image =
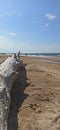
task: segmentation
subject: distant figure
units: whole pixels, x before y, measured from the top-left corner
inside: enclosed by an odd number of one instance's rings
[[[17,55],[18,58],[20,58],[20,50]]]

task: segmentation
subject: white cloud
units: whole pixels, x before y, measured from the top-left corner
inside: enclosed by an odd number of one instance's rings
[[[38,45],[34,46],[32,45],[32,41],[21,41],[17,42],[19,41],[14,41],[11,37],[1,36],[0,37],[0,53],[5,52],[5,53],[9,52],[7,53],[11,52],[15,53],[13,52],[18,52],[20,50],[22,52],[34,52],[38,51],[39,47],[36,46]],[[31,43],[31,44],[30,45],[30,43]]]
[[[47,44],[43,43],[39,44],[39,42],[37,46],[37,42],[36,40],[33,44],[33,41],[22,41],[24,42],[21,41],[17,42],[8,37],[4,36],[0,36],[0,53],[4,53],[3,52],[7,53],[12,52],[10,53],[18,52],[20,50],[22,52],[41,52],[39,53],[44,52],[60,52],[60,48],[59,44],[55,43],[51,43]]]
[[[56,19],[56,15],[48,13],[45,15],[49,20],[53,20]]]
[[[9,35],[14,36],[16,36],[16,33],[12,32],[10,32]]]
[[[47,22],[43,27],[43,28],[40,29],[40,32],[43,32],[47,30],[49,25]]]

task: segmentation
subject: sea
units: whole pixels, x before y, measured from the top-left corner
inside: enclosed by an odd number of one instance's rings
[[[60,57],[60,53],[21,53],[21,56],[30,56],[35,57],[33,56],[38,57]]]
[[[51,58],[58,58],[60,60],[60,53],[20,53],[21,56],[34,57],[36,57],[35,60],[42,62],[57,63],[60,64],[60,61],[59,62],[51,60],[46,59],[45,61],[44,59],[38,60],[37,57],[42,57]],[[15,53],[0,53],[0,55],[13,55]]]
[[[60,57],[60,53],[20,53],[21,56],[28,56],[35,57],[33,56],[37,57],[35,56],[40,57]],[[0,53],[0,55],[13,55],[15,53]]]
[[[22,56],[35,57],[36,57],[36,58],[32,60],[36,60],[38,62],[47,62],[53,64],[60,64],[60,60],[59,61],[55,61],[50,59],[49,60],[47,59],[37,59],[37,57],[41,57],[52,58],[56,58],[60,59],[60,54],[60,53],[26,53],[22,54]]]

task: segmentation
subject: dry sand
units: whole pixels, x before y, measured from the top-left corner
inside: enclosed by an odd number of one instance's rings
[[[39,58],[21,57],[25,65],[21,68],[20,72],[20,76],[13,85],[11,94],[12,96],[11,109],[10,107],[9,119],[8,124],[9,130],[60,130],[60,64],[53,63],[49,63],[41,62],[39,60],[42,59],[47,59],[45,58]],[[53,58],[55,59],[50,59],[48,60],[52,60],[60,62],[60,59],[58,58]],[[37,60],[35,59],[38,59],[38,61]]]

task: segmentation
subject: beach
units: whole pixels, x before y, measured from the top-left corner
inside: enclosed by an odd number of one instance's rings
[[[19,74],[20,72],[20,74],[18,78],[14,83],[12,87],[11,95],[12,97],[11,105],[10,110],[8,122],[8,129],[11,130],[60,130],[60,58],[56,58],[36,57],[21,56],[20,58],[23,62],[23,67],[21,67]],[[4,61],[5,59],[5,57],[0,57],[0,63]],[[54,62],[49,62],[49,61],[53,61]]]

